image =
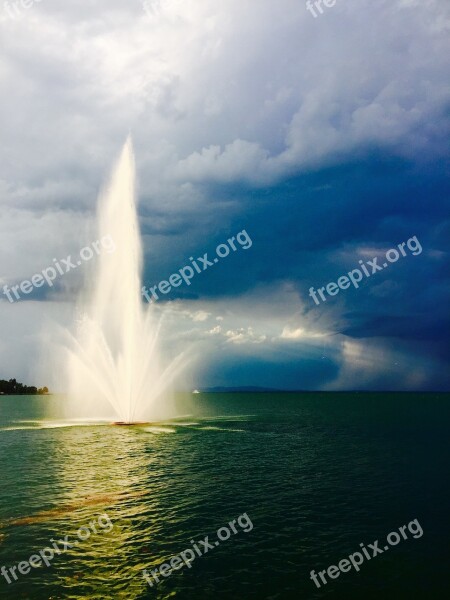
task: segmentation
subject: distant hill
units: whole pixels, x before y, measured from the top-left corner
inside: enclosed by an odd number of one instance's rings
[[[32,386],[27,386],[19,382],[15,379],[11,379],[8,381],[4,380],[0,380],[0,395],[44,395],[49,393],[48,387],[39,388]]]
[[[201,394],[202,393],[218,393],[218,392],[222,393],[245,392],[278,392],[283,391],[276,389],[272,388],[268,388],[257,386],[252,386],[230,387],[223,387],[219,386],[217,387],[203,388],[199,390]]]

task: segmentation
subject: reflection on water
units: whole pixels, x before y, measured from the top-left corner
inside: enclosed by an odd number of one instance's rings
[[[340,397],[285,398],[256,395],[197,395],[192,414],[176,420],[127,428],[103,423],[63,422],[55,409],[56,399],[40,400],[9,398],[0,399],[0,456],[3,470],[0,491],[0,566],[12,567],[50,545],[50,540],[77,540],[77,531],[106,514],[114,524],[111,533],[101,530],[54,558],[50,567],[34,568],[10,586],[0,577],[0,598],[63,599],[155,598],[206,599],[323,598],[420,598],[439,594],[447,555],[444,508],[450,499],[449,488],[440,475],[446,471],[446,429],[450,421],[448,405],[436,397],[394,399],[374,401]],[[358,548],[360,542],[370,541],[417,517],[426,532],[419,542],[401,547],[355,576],[348,575],[321,590],[315,590],[309,578],[310,569],[324,568]],[[245,511],[250,515],[255,528],[246,536],[237,536],[197,561],[193,567],[175,572],[152,590],[144,581],[141,570],[155,568],[189,546],[192,539],[202,539]]]

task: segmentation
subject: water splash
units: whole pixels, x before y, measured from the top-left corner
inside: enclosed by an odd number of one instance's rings
[[[112,238],[116,250],[110,254],[103,253],[96,259],[93,273],[90,278],[91,285],[86,287],[80,299],[80,317],[77,333],[68,335],[68,388],[70,403],[77,414],[84,416],[91,414],[102,415],[108,405],[113,411],[115,419],[126,423],[157,420],[168,416],[168,389],[187,363],[183,353],[164,366],[158,346],[161,321],[155,318],[154,307],[142,303],[140,288],[143,259],[136,207],[135,182],[135,164],[131,139],[127,139],[107,187],[99,198],[97,215],[98,239]]]

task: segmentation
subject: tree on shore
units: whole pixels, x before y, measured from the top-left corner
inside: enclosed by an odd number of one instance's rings
[[[15,379],[11,379],[8,381],[4,380],[0,380],[0,394],[5,395],[44,395],[49,393],[49,389],[45,386],[42,388],[38,388],[34,386],[27,386],[19,382]]]

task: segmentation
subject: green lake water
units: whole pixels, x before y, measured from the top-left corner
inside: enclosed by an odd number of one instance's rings
[[[334,598],[344,600],[397,599],[441,599],[449,593],[450,538],[449,515],[450,498],[449,455],[450,396],[442,394],[410,394],[340,393],[332,394],[235,393],[179,396],[181,419],[129,428],[106,425],[68,424],[59,416],[63,397],[0,397],[0,565],[10,569],[66,536],[73,546],[51,559],[50,566],[38,565],[25,574],[0,578],[0,598],[15,599],[212,599],[257,600]],[[352,569],[317,589],[309,572],[324,570],[378,539],[383,549],[387,535],[417,518],[424,534],[419,538],[410,537],[362,564],[358,573]],[[190,540],[217,539],[216,531],[246,512],[253,528],[245,532],[242,528],[202,556],[150,587],[142,577],[142,569],[154,569],[193,545]]]

